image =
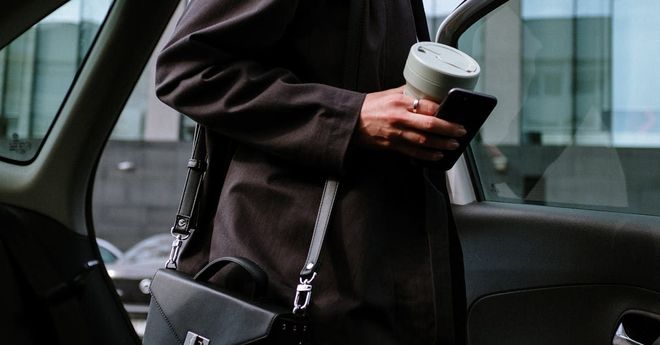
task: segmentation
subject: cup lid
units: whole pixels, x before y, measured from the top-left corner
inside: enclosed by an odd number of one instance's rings
[[[407,68],[419,76],[423,76],[428,81],[445,79],[448,75],[457,78],[473,78],[478,77],[480,70],[479,64],[471,57],[465,53],[455,48],[445,45],[433,42],[418,42],[411,49]]]

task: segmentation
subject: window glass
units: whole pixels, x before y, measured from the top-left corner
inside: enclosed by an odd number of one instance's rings
[[[169,232],[175,217],[187,170],[186,166],[191,148],[190,128],[194,128],[194,122],[184,117],[159,101],[155,94],[155,68],[156,56],[171,33],[180,13],[181,8],[172,19],[134,88],[123,110],[101,157],[95,178],[92,205],[95,234],[123,254],[111,262],[106,262],[107,270],[139,336],[143,335],[150,297],[148,287],[157,269],[164,267],[173,239]]]
[[[472,146],[475,166],[485,200],[533,203],[580,208],[599,209],[659,215],[660,187],[658,180],[660,149],[660,99],[656,94],[660,86],[660,70],[654,67],[660,53],[660,23],[656,18],[660,4],[653,0],[564,0],[551,2],[539,0],[511,0],[508,4],[483,18],[461,37],[458,47],[477,58],[483,71],[476,89],[496,96],[500,102]]]
[[[0,51],[0,156],[17,161],[29,161],[34,157],[49,129],[70,87],[92,44],[111,5],[112,0],[71,0],[28,30]]]

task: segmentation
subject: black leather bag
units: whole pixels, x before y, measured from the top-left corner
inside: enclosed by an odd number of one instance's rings
[[[212,262],[194,278],[171,269],[162,269],[157,272],[151,286],[152,297],[145,334],[144,344],[184,344],[188,345],[219,344],[310,344],[310,331],[307,317],[294,315],[290,309],[269,304],[260,300],[258,296],[247,298],[225,291],[205,282],[198,276],[218,271],[225,263],[238,258],[223,258]]]
[[[311,345],[311,332],[307,310],[311,302],[312,282],[317,275],[318,260],[339,183],[331,179],[326,180],[307,259],[300,274],[300,281],[295,292],[294,305],[291,309],[271,304],[264,300],[268,279],[262,269],[247,258],[227,257],[212,261],[193,277],[176,270],[176,264],[182,244],[194,231],[196,202],[206,164],[203,143],[203,132],[198,124],[196,129],[192,157],[188,164],[189,170],[174,227],[170,230],[175,238],[166,268],[157,271],[150,286],[151,298],[143,342],[146,345],[167,345],[171,344],[202,345],[272,344],[293,345]],[[250,297],[220,288],[206,281],[229,264],[237,265],[247,272],[254,282],[254,294]]]

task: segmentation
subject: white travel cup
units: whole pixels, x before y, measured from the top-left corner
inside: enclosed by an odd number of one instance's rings
[[[452,88],[461,88],[471,90],[476,86],[480,72],[480,66],[472,57],[461,51],[449,46],[433,42],[419,42],[412,46],[403,71],[406,82],[404,93],[410,97],[428,99],[440,103]]]

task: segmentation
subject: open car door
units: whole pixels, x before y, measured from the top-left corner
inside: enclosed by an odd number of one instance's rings
[[[120,0],[11,0],[0,2],[0,141],[0,274],[3,278],[0,315],[3,344],[138,344],[138,339],[106,273],[93,235],[89,210],[93,177],[101,151],[124,104],[163,30],[178,4],[177,0],[140,1]]]
[[[471,25],[469,12],[494,1],[466,1],[445,24],[439,39],[454,44],[477,59],[483,70],[477,90],[497,96],[499,104],[472,146],[472,153],[449,173],[455,218],[463,252],[467,301],[467,342],[472,345],[660,344],[660,187],[660,125],[659,71],[656,66],[660,53],[660,22],[656,19],[660,4],[656,1],[575,0],[554,2],[525,0],[512,0]]]

